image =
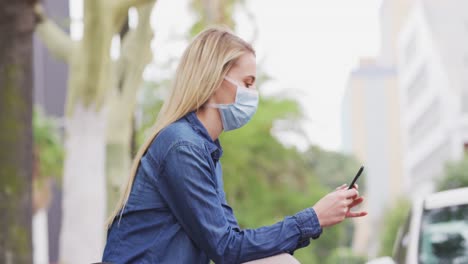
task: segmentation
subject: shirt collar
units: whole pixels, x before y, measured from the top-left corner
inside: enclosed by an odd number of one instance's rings
[[[217,139],[213,141],[206,128],[205,127],[198,118],[195,111],[193,111],[188,113],[185,117],[188,122],[189,122],[193,129],[205,139],[208,144],[207,145],[213,159],[213,160],[217,161],[221,158],[223,151],[219,141],[219,139]]]

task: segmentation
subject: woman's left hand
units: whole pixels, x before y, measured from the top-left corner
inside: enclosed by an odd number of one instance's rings
[[[364,216],[368,214],[366,211],[356,212],[351,212],[351,209],[356,206],[361,204],[364,200],[364,198],[365,197],[357,195],[358,196],[353,197],[353,202],[348,206],[348,210],[345,217],[347,218],[360,217]],[[344,190],[348,188],[347,184],[344,184],[337,188],[336,187],[337,192],[339,190]],[[359,188],[358,184],[354,184],[353,188],[357,190],[359,189]]]

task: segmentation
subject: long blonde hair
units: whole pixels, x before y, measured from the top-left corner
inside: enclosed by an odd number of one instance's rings
[[[152,142],[161,130],[184,116],[188,113],[198,109],[211,97],[214,92],[221,84],[223,78],[232,67],[238,58],[244,54],[249,52],[255,55],[255,52],[251,45],[232,33],[227,27],[215,26],[217,27],[211,27],[199,33],[192,41],[186,49],[177,68],[169,97],[165,101],[158,115],[150,135],[139,149],[133,161],[128,181],[119,201],[113,213],[108,220],[107,224],[109,228],[119,212],[121,217],[129,197],[137,170],[141,159]]]

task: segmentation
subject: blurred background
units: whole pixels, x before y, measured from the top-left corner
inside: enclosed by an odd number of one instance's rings
[[[468,186],[468,2],[461,0],[392,0],[328,1],[165,0],[16,0],[0,2],[0,222],[0,263],[88,263],[100,261],[106,236],[105,220],[114,208],[130,169],[131,159],[153,124],[168,90],[179,59],[190,40],[199,32],[211,24],[226,24],[257,49],[257,76],[261,99],[258,112],[246,127],[222,135],[224,182],[227,198],[242,228],[254,228],[271,224],[314,204],[324,195],[344,183],[349,183],[361,164],[367,168],[359,181],[360,193],[367,198],[363,207],[370,215],[326,229],[320,238],[293,255],[303,263],[363,263],[381,256],[392,256],[400,228],[417,200],[435,192]],[[468,197],[468,189],[462,189],[459,195]],[[468,248],[460,254],[468,256]]]

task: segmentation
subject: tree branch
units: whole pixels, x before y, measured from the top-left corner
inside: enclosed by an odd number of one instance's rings
[[[151,62],[152,58],[151,43],[153,36],[153,30],[151,29],[150,20],[151,12],[156,1],[152,1],[152,3],[142,5],[137,8],[139,17],[138,18],[138,26],[127,33],[122,41],[122,47],[121,56],[117,66],[118,77],[122,82],[122,96],[128,100],[132,101],[132,98],[136,96],[136,92],[142,79],[142,74],[147,64]]]
[[[34,8],[35,13],[37,17],[38,22],[36,30],[40,38],[51,53],[55,57],[68,63],[70,59],[71,53],[72,48],[74,44],[69,35],[65,32],[55,23],[48,18],[45,14],[43,8],[41,4],[37,3]]]
[[[141,5],[146,4],[153,2],[155,2],[155,0],[112,0],[114,10],[118,13],[125,12],[127,12],[130,7],[136,7]]]

